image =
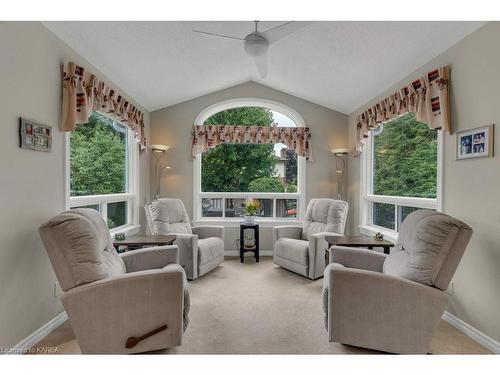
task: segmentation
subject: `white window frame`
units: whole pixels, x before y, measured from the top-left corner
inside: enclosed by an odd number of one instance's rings
[[[201,198],[242,198],[246,199],[259,198],[266,198],[273,199],[273,218],[256,217],[256,222],[266,225],[273,225],[297,223],[302,219],[305,212],[306,182],[306,162],[305,157],[297,156],[297,193],[264,193],[242,192],[231,193],[219,192],[201,192],[201,153],[195,156],[193,172],[193,213],[194,223],[205,223],[218,224],[228,226],[237,226],[243,218],[234,218],[216,217],[210,218],[202,217],[201,206]],[[245,107],[262,107],[279,112],[293,120],[297,127],[305,127],[305,122],[302,116],[292,108],[277,102],[265,99],[255,98],[239,98],[224,101],[217,103],[206,108],[197,116],[194,122],[195,125],[203,125],[206,120],[213,115],[222,111],[234,108]],[[276,199],[297,199],[297,218],[276,218]],[[223,200],[224,211],[225,209],[225,200]]]
[[[107,223],[107,203],[127,201],[127,224],[110,229],[112,235],[119,232],[124,232],[129,235],[138,233],[140,228],[139,221],[139,201],[138,197],[139,193],[139,148],[132,129],[124,125],[101,113],[102,115],[119,124],[127,129],[127,168],[126,172],[127,180],[127,193],[81,196],[71,197],[70,180],[71,173],[70,166],[70,142],[71,132],[64,133],[64,147],[65,153],[64,157],[65,169],[65,204],[66,210],[79,206],[96,205],[100,206],[100,214]]]
[[[371,131],[361,153],[360,184],[360,211],[359,216],[360,220],[359,229],[360,233],[371,236],[378,232],[382,233],[386,237],[390,240],[395,241],[398,235],[397,220],[397,212],[398,206],[406,206],[427,209],[433,209],[437,211],[442,211],[442,198],[443,152],[444,144],[442,131],[437,129],[437,176],[436,199],[424,198],[376,195],[372,194],[373,178],[373,132]],[[395,209],[395,230],[393,230],[373,224],[371,205],[373,203],[385,203],[394,205]]]

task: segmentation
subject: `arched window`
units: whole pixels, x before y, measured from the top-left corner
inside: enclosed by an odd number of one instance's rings
[[[285,145],[281,144],[223,144],[196,157],[194,198],[195,206],[195,217],[199,220],[239,220],[244,216],[243,209],[246,202],[251,199],[257,201],[260,207],[257,215],[260,221],[278,221],[296,220],[301,216],[303,207],[304,186],[302,177],[305,169],[305,161]],[[247,125],[293,127],[305,125],[301,116],[293,110],[278,103],[257,99],[240,99],[219,103],[203,110],[194,122],[198,125]]]

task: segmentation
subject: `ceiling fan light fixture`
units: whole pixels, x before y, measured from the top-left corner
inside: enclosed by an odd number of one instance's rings
[[[264,55],[267,51],[269,43],[265,38],[257,33],[252,33],[245,38],[244,45],[245,50],[247,54],[253,57],[258,56]]]

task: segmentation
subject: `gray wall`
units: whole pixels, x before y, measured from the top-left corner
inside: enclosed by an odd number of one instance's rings
[[[243,84],[223,90],[191,100],[151,113],[151,143],[167,144],[172,147],[167,154],[168,162],[173,168],[162,178],[161,187],[161,196],[182,199],[191,218],[193,214],[192,210],[193,190],[193,160],[191,156],[191,130],[195,119],[202,110],[209,106],[225,100],[240,98],[259,98],[275,101],[291,107],[303,117],[307,126],[311,127],[314,157],[315,161],[307,163],[306,170],[307,179],[306,194],[306,204],[312,197],[336,197],[336,179],[333,155],[329,152],[331,148],[344,147],[347,141],[347,116],[343,114],[253,82],[248,82]],[[271,238],[271,229],[263,229],[261,245],[262,250],[268,250],[272,249]],[[226,250],[235,250],[236,228],[227,229]]]
[[[443,211],[468,223],[474,229],[474,235],[453,280],[453,296],[448,311],[496,340],[500,342],[500,321],[499,317],[500,305],[500,200],[498,196],[500,184],[499,157],[455,161],[455,149],[456,135],[444,134]],[[500,23],[492,21],[415,72],[349,116],[349,145],[353,149],[356,128],[354,123],[356,114],[414,79],[439,66],[451,64],[451,99],[453,128],[456,132],[494,123],[498,127],[500,123],[500,92],[500,50],[497,45],[500,35]],[[350,156],[348,169],[349,179],[348,195],[351,206],[350,219],[351,232],[356,233],[359,217],[359,195],[360,159]],[[500,146],[500,131],[495,133],[495,143]]]
[[[90,64],[76,53],[38,22],[0,22],[0,46],[2,51],[0,61],[0,170],[1,188],[0,203],[0,347],[7,348],[16,344],[53,318],[63,310],[58,298],[54,297],[55,276],[38,234],[39,225],[65,209],[64,182],[64,158],[63,135],[60,131],[61,67],[64,60],[69,59],[91,68]],[[20,149],[18,137],[18,119],[20,115],[53,126],[53,150],[49,153]],[[149,192],[149,154],[142,154],[141,159],[141,206],[147,199],[144,192]],[[146,122],[149,123],[149,116],[146,112]]]

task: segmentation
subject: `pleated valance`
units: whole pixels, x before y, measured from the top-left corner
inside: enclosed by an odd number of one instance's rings
[[[133,131],[138,142],[145,146],[143,113],[122,95],[110,87],[84,68],[72,62],[65,62],[63,70],[63,89],[62,112],[62,131],[66,132],[75,130],[76,125],[87,123],[93,111],[98,111],[108,115],[116,121],[130,127]]]
[[[297,153],[297,155],[305,157],[309,161],[313,160],[311,144],[311,136],[309,128],[305,127],[251,126],[211,125],[195,125],[192,131],[192,153],[193,157],[198,154],[214,148],[221,144],[271,144],[282,143]]]
[[[403,88],[361,113],[356,118],[357,129],[356,146],[356,150],[360,152],[371,130],[375,129],[383,123],[394,119],[402,115],[412,112],[416,114],[416,120],[428,124],[431,129],[439,129],[452,133],[451,125],[449,95],[449,88],[450,84],[449,75],[449,67],[445,66],[432,71]]]

